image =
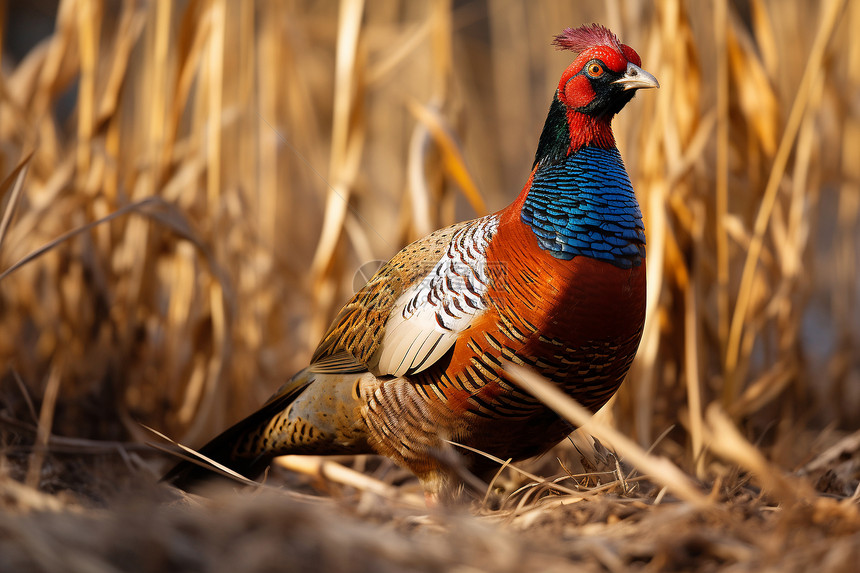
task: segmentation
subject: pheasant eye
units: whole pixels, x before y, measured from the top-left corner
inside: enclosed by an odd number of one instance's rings
[[[599,63],[593,62],[588,65],[587,70],[588,75],[594,78],[596,78],[602,75],[604,71],[603,67]]]

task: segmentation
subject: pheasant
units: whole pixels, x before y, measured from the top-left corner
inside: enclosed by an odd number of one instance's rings
[[[639,55],[602,25],[565,29],[554,40],[555,47],[579,53],[562,75],[539,140],[531,174],[515,202],[497,213],[441,229],[407,246],[384,265],[340,311],[314,353],[309,366],[292,377],[260,409],[210,441],[200,453],[251,478],[256,478],[276,455],[382,454],[416,474],[429,501],[449,498],[461,488],[464,468],[481,477],[494,469],[494,464],[473,449],[504,459],[522,460],[545,452],[573,431],[569,424],[509,380],[503,365],[508,361],[531,367],[594,412],[615,393],[632,363],[642,334],[645,315],[645,235],[640,209],[611,130],[611,119],[632,99],[637,89],[660,87],[655,77],[642,69]],[[185,461],[173,468],[163,479],[186,490],[211,471]]]

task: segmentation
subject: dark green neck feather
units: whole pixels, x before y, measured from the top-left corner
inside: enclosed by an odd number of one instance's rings
[[[571,142],[569,128],[566,115],[566,109],[564,105],[558,98],[556,94],[553,99],[539,142],[534,161],[533,168],[539,163],[550,165],[560,162],[566,158]]]

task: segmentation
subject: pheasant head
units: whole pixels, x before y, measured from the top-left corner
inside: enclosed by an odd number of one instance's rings
[[[638,89],[660,87],[657,79],[641,67],[641,58],[633,48],[621,43],[611,31],[599,24],[565,29],[553,42],[558,48],[578,52],[577,57],[562,75],[541,136],[534,163],[552,164],[562,160],[570,153],[586,145],[607,148],[615,147],[615,142],[611,127],[611,120],[633,97]]]

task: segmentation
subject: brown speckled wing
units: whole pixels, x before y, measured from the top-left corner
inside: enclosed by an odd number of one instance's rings
[[[421,281],[440,259],[455,233],[473,221],[466,221],[437,231],[407,246],[386,263],[350,301],[340,311],[319,344],[311,361],[311,370],[319,369],[328,372],[353,372],[363,368],[375,374],[378,361],[376,353],[383,338],[386,323],[399,296],[405,291]]]

